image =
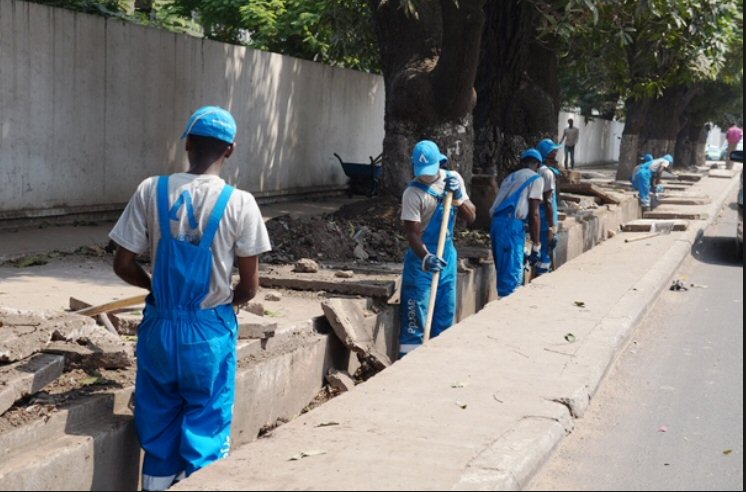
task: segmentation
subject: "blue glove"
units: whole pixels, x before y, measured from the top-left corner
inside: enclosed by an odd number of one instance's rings
[[[459,179],[456,176],[450,175],[445,178],[445,187],[446,191],[452,192],[454,200],[460,200],[463,195],[463,191],[461,187]]]
[[[664,192],[664,186],[661,184],[660,184],[656,186],[656,194],[660,194]]]
[[[429,253],[422,259],[422,269],[427,272],[438,272],[443,270],[447,266],[447,262],[443,259],[435,255]]]

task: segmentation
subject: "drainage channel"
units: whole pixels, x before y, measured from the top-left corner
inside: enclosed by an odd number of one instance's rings
[[[399,265],[357,267],[352,265],[331,265],[328,269],[307,276],[289,273],[289,267],[268,266],[262,273],[263,300],[253,303],[240,317],[245,338],[239,339],[235,410],[231,441],[234,447],[250,442],[333,396],[325,380],[330,370],[346,372],[364,380],[375,372],[341,340],[324,314],[323,302],[335,301],[358,313],[358,325],[367,327],[370,348],[394,361],[398,352],[398,305],[389,303],[396,288]],[[45,404],[33,398],[22,400],[0,417],[0,490],[40,490],[64,488],[70,490],[111,490],[134,489],[138,487],[141,455],[132,420],[132,384],[121,380],[100,393],[94,393],[59,406],[53,411],[25,419],[18,417],[31,408]],[[636,201],[631,199],[613,207],[605,207],[576,220],[565,220],[556,265],[566,262],[604,240],[608,231],[617,230],[622,223],[640,217]],[[495,271],[488,249],[468,248],[460,253],[457,321],[462,320],[474,314],[495,298]],[[343,278],[335,273],[350,270],[353,274]]]

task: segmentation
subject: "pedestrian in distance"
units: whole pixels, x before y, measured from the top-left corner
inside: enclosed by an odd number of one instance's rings
[[[422,140],[415,145],[412,155],[413,179],[403,192],[401,218],[409,246],[404,259],[400,306],[400,358],[422,345],[430,298],[431,286],[435,272],[440,272],[431,330],[433,338],[453,325],[456,310],[457,264],[457,252],[453,243],[453,229],[457,215],[468,224],[476,219],[476,211],[466,192],[464,181],[458,172],[440,169],[447,161],[447,157],[441,153],[436,143],[429,140]],[[447,192],[452,192],[453,204],[449,218],[444,252],[442,256],[436,255],[440,231],[445,211],[444,200]]]
[[[658,159],[653,159],[651,154],[647,154],[643,159],[645,160],[634,169],[631,181],[638,194],[639,201],[643,211],[650,211],[653,207],[653,198],[659,199],[664,190],[661,180],[662,174],[669,166],[673,164],[673,158],[669,153]]]
[[[267,231],[253,195],[226,184],[219,174],[235,149],[236,123],[231,114],[221,107],[207,106],[199,109],[190,118],[183,134],[189,165],[188,172],[149,178],[140,183],[110,235],[118,246],[114,261],[114,272],[125,282],[149,290],[143,320],[138,329],[135,398],[135,426],[144,453],[142,484],[144,490],[165,490],[174,483],[228,454],[235,392],[237,325],[235,308],[253,298],[258,288],[258,256],[271,249]],[[152,278],[135,260],[137,254],[149,253],[153,261]],[[236,256],[239,276],[238,284],[232,289],[231,278]]]
[[[738,144],[743,138],[743,130],[734,122],[729,128],[726,133],[727,149],[725,158],[726,164],[726,169],[732,169],[733,165],[733,161],[731,160],[730,155],[736,148]]]
[[[568,127],[565,128],[559,143],[562,144],[564,141],[565,151],[564,166],[566,170],[575,168],[575,148],[579,140],[579,129],[574,126],[574,121],[571,117],[568,121]],[[568,168],[568,160],[570,164]]]
[[[534,266],[538,261],[541,248],[540,239],[540,204],[543,199],[543,181],[537,172],[542,160],[541,152],[532,148],[522,153],[520,157],[522,168],[508,175],[501,184],[494,202],[490,210],[492,221],[490,234],[492,251],[497,273],[497,295],[502,298],[512,294],[524,281],[524,265]],[[530,248],[526,251],[526,227],[527,223],[531,242]]]
[[[562,174],[558,167],[557,154],[562,145],[556,143],[550,139],[544,139],[536,146],[542,157],[542,162],[538,170],[543,182],[543,200],[540,207],[541,233],[540,239],[541,245],[540,260],[534,267],[534,275],[539,276],[551,272],[553,264],[553,254],[557,244],[558,220],[558,177]]]

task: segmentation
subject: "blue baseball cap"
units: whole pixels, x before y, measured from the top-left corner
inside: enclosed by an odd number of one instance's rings
[[[667,154],[663,156],[662,159],[666,160],[669,164],[673,164],[674,160],[672,156],[669,154]]]
[[[193,113],[188,122],[185,130],[181,137],[183,139],[190,135],[194,135],[214,138],[228,143],[233,144],[235,140],[236,128],[236,123],[232,115],[226,110],[217,106],[203,106]]]
[[[447,157],[441,153],[437,145],[432,141],[428,140],[424,140],[417,143],[414,148],[412,156],[412,163],[415,177],[423,176],[432,176],[437,174],[441,164],[447,162]]]
[[[522,153],[520,156],[520,160],[523,161],[529,159],[533,159],[540,163],[542,162],[542,157],[540,153],[537,149],[533,148],[530,148]]]
[[[649,162],[654,160],[654,158],[652,154],[648,153],[642,157],[642,162],[644,163]]]
[[[542,161],[545,161],[550,154],[554,151],[559,149],[564,146],[555,143],[552,139],[547,138],[540,141],[537,147],[542,157]]]

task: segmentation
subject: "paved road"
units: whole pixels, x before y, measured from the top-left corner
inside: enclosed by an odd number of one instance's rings
[[[708,287],[679,292],[665,291],[642,324],[597,393],[587,413],[529,485],[528,490],[743,490],[743,263],[736,259],[734,241],[737,213],[734,205],[726,205],[717,219],[693,249],[693,253],[680,268],[676,278]]]

